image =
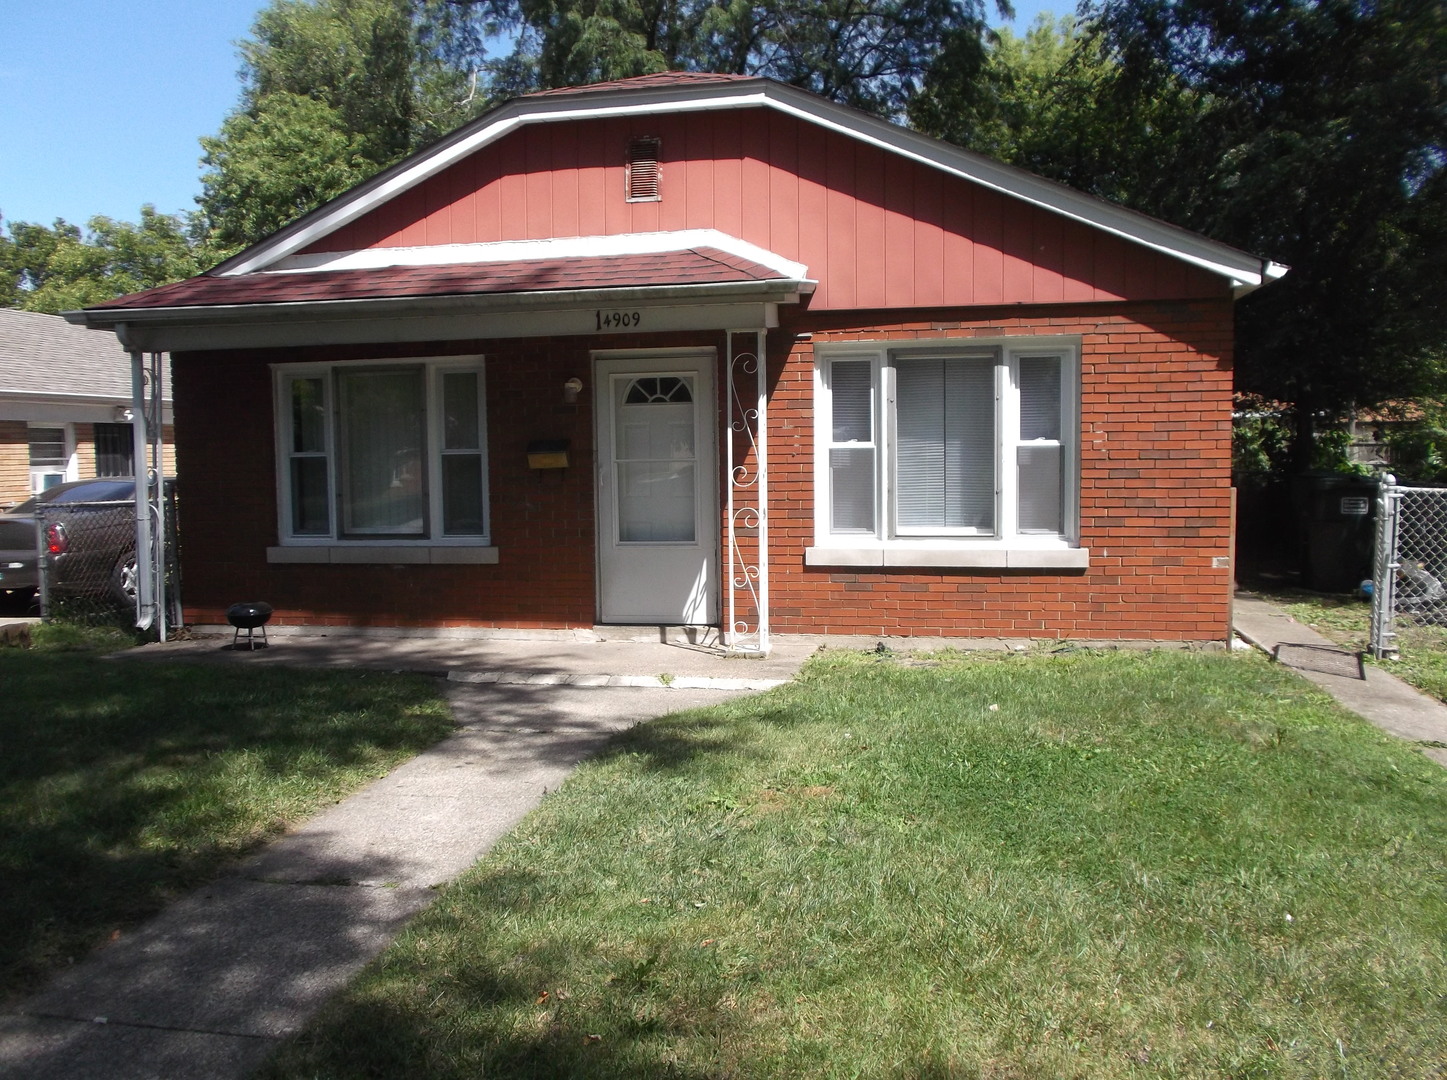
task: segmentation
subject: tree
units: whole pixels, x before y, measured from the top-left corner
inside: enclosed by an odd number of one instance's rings
[[[149,204],[142,207],[138,225],[99,216],[90,219],[86,231],[59,218],[52,227],[20,222],[7,225],[8,237],[0,232],[0,302],[5,306],[53,314],[90,305],[194,275],[208,264],[208,252],[178,216],[160,214]]]
[[[241,45],[243,87],[240,102],[216,136],[203,138],[203,193],[199,201],[216,244],[229,252],[254,242],[455,127],[488,103],[475,92],[490,24],[483,4],[472,0],[275,0],[256,17],[252,37]]]
[[[513,54],[492,68],[496,90],[514,93],[676,70],[763,75],[881,115],[900,117],[916,93],[934,57],[949,43],[961,54],[979,46],[984,29],[984,0],[767,0],[760,4],[736,0],[513,0],[491,6],[497,20],[519,34]]]
[[[910,122],[920,131],[1119,203],[1136,204],[1148,201],[1141,190],[1159,170],[1158,161],[1174,159],[1194,120],[1199,102],[1179,81],[1165,81],[1151,97],[1122,112],[1102,89],[1115,75],[1115,61],[1077,18],[1041,15],[1022,38],[1005,27],[993,33],[981,55],[947,49],[938,56],[922,93],[910,104]]]
[[[1286,278],[1247,297],[1238,307],[1237,389],[1291,404],[1298,435],[1292,456],[1300,468],[1310,459],[1312,424],[1323,415],[1447,392],[1447,322],[1440,317],[1447,304],[1447,8],[1437,0],[1098,0],[1081,31],[1050,40],[1033,31],[1019,50],[1006,37],[988,53],[982,79],[969,84],[937,66],[938,81],[912,115],[935,132],[1290,266]]]
[[[1447,355],[1447,276],[1443,253],[1447,222],[1447,9],[1435,0],[1104,0],[1098,12],[1097,38],[1119,61],[1109,94],[1125,105],[1150,99],[1167,80],[1182,83],[1203,103],[1185,154],[1144,189],[1147,209],[1292,266],[1286,279],[1245,299],[1239,311],[1238,389],[1293,403],[1298,433],[1295,461],[1306,462],[1315,418],[1408,397],[1439,396],[1447,389],[1442,362]]]
[[[348,130],[343,114],[323,101],[279,91],[266,97],[254,110],[237,112],[227,118],[218,137],[201,139],[205,152],[202,201],[213,244],[230,253],[274,232],[298,216],[353,187],[377,171],[379,163],[366,155],[363,137]]]
[[[672,70],[763,74],[884,115],[900,117],[920,86],[933,57],[948,45],[960,57],[981,46],[984,0],[768,0],[757,4],[739,0],[275,0],[256,18],[252,38],[242,44],[242,99],[216,136],[203,139],[205,172],[200,202],[215,244],[228,252],[255,242],[506,97],[534,90]],[[509,55],[488,59],[489,40],[502,31],[516,36]]]

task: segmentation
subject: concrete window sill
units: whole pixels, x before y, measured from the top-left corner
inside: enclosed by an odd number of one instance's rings
[[[857,547],[835,546],[816,546],[805,550],[805,565],[876,568],[907,567],[990,569],[1081,570],[1089,567],[1089,550],[1082,548],[1030,548],[951,545],[884,544]]]

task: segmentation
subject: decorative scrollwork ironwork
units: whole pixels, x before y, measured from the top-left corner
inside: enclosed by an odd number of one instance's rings
[[[763,428],[765,422],[762,354],[763,332],[754,332],[759,349],[733,352],[734,334],[729,334],[730,355],[728,367],[729,427],[727,474],[729,478],[728,535],[729,561],[729,648],[734,651],[767,651],[767,544],[766,469]]]

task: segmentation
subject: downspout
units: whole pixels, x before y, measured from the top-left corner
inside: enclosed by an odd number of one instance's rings
[[[151,522],[147,466],[149,458],[149,423],[145,390],[146,373],[144,353],[132,345],[126,323],[118,323],[115,327],[116,336],[130,356],[132,385],[133,469],[135,476],[134,488],[136,589],[135,627],[147,631],[155,621],[154,586],[151,553]]]

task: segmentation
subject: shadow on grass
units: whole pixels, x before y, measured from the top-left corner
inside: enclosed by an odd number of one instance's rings
[[[451,726],[434,686],[425,681],[337,673],[176,668],[107,662],[87,654],[16,653],[0,655],[0,681],[6,697],[0,720],[0,900],[0,998],[27,992],[45,976],[214,875],[222,865],[375,771],[442,738]]]
[[[620,733],[597,758],[603,762],[620,757],[631,757],[640,761],[646,769],[658,772],[682,771],[709,757],[736,756],[756,760],[765,754],[761,746],[763,729],[788,729],[813,719],[783,705],[762,706],[745,698],[743,704],[681,713]]]
[[[662,1030],[648,1023],[632,1034],[614,1030],[603,1036],[572,1020],[542,1020],[543,1030],[523,1031],[500,1024],[495,1029],[471,1029],[464,1041],[455,1030],[441,1030],[425,1016],[382,1000],[357,1003],[348,1010],[345,1032],[326,1030],[287,1047],[256,1075],[263,1080],[315,1075],[388,1078],[406,1076],[442,1080],[471,1080],[484,1075],[520,1080],[555,1080],[560,1076],[599,1080],[636,1080],[640,1077],[710,1080],[736,1074],[731,1068],[700,1068],[671,1061],[670,1036],[697,1036],[696,1030]],[[532,990],[519,984],[493,979],[491,994],[480,993],[461,1007],[484,1013],[490,1005],[531,1000]],[[319,1050],[323,1073],[308,1052]]]

